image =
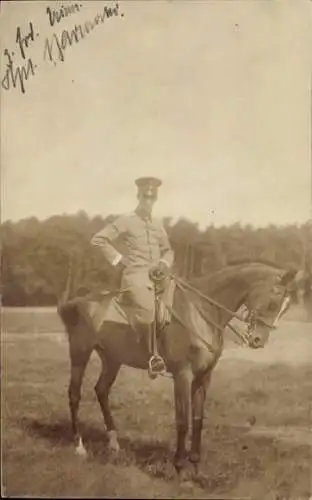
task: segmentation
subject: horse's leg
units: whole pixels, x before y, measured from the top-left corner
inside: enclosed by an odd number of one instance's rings
[[[69,404],[71,416],[72,428],[76,453],[80,455],[85,455],[86,453],[78,427],[78,413],[81,396],[81,387],[83,378],[92,350],[92,348],[84,351],[71,351],[71,370],[70,381],[68,390]]]
[[[208,371],[202,374],[197,375],[194,379],[192,383],[191,394],[192,392],[192,432],[191,445],[190,460],[193,464],[197,473],[201,455],[201,437],[203,424],[204,410],[204,405],[206,397],[206,392],[210,381],[211,375],[211,370]]]
[[[176,413],[177,443],[177,447],[174,459],[174,465],[178,474],[179,474],[185,465],[187,454],[185,443],[189,425],[190,396],[191,392],[192,372],[190,367],[186,367],[173,374],[174,380],[175,409]]]
[[[120,369],[120,363],[108,359],[104,356],[104,352],[101,350],[97,350],[102,362],[102,370],[95,387],[95,391],[101,408],[108,435],[109,442],[108,446],[111,451],[118,452],[120,449],[117,433],[112,415],[110,410],[109,401],[109,391],[115,380]]]

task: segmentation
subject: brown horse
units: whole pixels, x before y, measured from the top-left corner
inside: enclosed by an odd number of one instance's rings
[[[223,347],[223,331],[240,306],[246,305],[248,312],[246,319],[249,347],[256,348],[263,347],[268,340],[270,331],[274,328],[289,295],[289,287],[295,277],[295,271],[287,271],[277,267],[259,262],[249,262],[228,266],[207,277],[201,277],[187,284],[177,286],[174,298],[171,324],[164,329],[159,338],[159,351],[166,361],[168,372],[172,374],[174,386],[177,438],[177,445],[174,461],[175,469],[180,472],[189,459],[196,469],[200,461],[201,441],[205,398],[212,371],[221,355]],[[109,404],[109,392],[122,365],[145,370],[148,365],[148,354],[138,341],[135,333],[130,326],[106,321],[98,328],[94,320],[94,312],[101,307],[99,300],[90,295],[85,297],[71,300],[59,306],[59,312],[68,334],[71,365],[71,373],[68,393],[74,439],[77,453],[86,454],[78,428],[78,410],[84,373],[91,354],[95,350],[101,359],[102,368],[95,390],[102,412],[107,431],[110,449],[117,452],[119,448],[118,438]],[[189,426],[189,412],[191,408],[192,418],[191,451],[187,453],[185,442]]]

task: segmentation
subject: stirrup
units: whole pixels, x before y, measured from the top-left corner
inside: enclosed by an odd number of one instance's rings
[[[148,373],[150,378],[155,379],[158,375],[162,375],[165,374],[166,370],[166,366],[164,361],[162,357],[158,355],[153,355],[149,360]]]

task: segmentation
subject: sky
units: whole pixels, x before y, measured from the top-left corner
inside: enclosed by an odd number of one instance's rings
[[[79,10],[51,26],[46,9],[73,5],[74,2],[3,2],[1,13],[1,56],[6,48],[13,53],[13,69],[23,62],[16,38],[18,26],[23,37],[28,33],[30,21],[34,29],[34,41],[29,40],[25,61],[31,60],[36,67],[33,75],[25,83],[25,94],[18,87],[1,88],[1,218],[16,220],[34,215],[41,219],[57,214],[85,211],[90,215],[129,212],[136,206],[135,178],[150,174],[163,180],[154,214],[161,216],[185,217],[201,225],[225,225],[237,222],[259,226],[305,222],[311,215],[311,122],[312,2],[308,0],[228,0],[203,0],[199,1],[167,0],[126,1],[119,2],[116,16],[107,19],[81,40],[64,50],[64,62],[58,60],[54,35],[60,40],[63,32],[92,19],[107,6],[115,7],[117,2],[81,1]],[[52,61],[43,57],[46,40],[51,44],[53,39]],[[2,57],[1,80],[6,76],[8,57]]]

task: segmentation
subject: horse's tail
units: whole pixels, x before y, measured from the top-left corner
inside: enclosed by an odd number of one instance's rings
[[[72,254],[69,261],[69,265],[67,277],[64,290],[63,290],[58,298],[57,305],[57,311],[66,329],[66,331],[69,335],[69,327],[74,326],[78,323],[79,317],[79,313],[76,301],[71,299],[74,294],[74,260],[75,262],[74,254]]]

